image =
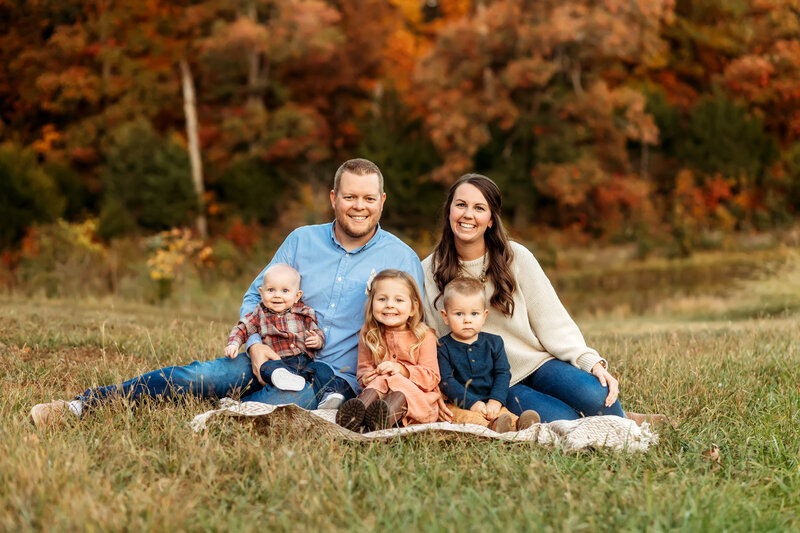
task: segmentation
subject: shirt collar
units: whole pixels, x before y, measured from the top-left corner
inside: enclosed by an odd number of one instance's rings
[[[369,241],[360,247],[348,251],[341,245],[336,237],[334,229],[335,228],[336,220],[331,223],[330,230],[330,236],[334,245],[340,248],[349,254],[357,254],[374,246],[382,237],[383,232],[379,224],[377,224],[375,233]]]
[[[260,301],[259,304],[264,312],[269,315],[282,316],[290,313],[295,314],[307,315],[309,308],[302,303],[302,301],[296,302],[289,308],[283,311],[284,312],[277,313],[267,308],[263,301]]]
[[[458,346],[471,347],[476,347],[484,342],[485,337],[482,333],[484,332],[479,332],[478,336],[473,343],[469,344],[463,342],[456,339],[452,336],[452,331],[445,336],[445,340]]]

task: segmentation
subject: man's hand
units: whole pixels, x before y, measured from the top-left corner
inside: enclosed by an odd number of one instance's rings
[[[277,353],[268,346],[261,343],[250,345],[248,352],[251,362],[251,367],[254,374],[257,379],[262,385],[266,385],[260,374],[260,368],[262,364],[268,360],[279,360],[280,358]]]
[[[497,418],[503,405],[498,401],[494,399],[491,399],[486,402],[486,416],[487,420],[493,420]]]
[[[307,348],[318,349],[322,347],[322,340],[319,334],[315,331],[310,331],[306,333],[305,344]]]
[[[230,344],[225,347],[224,352],[227,357],[232,358],[236,358],[238,354],[238,351],[240,346],[236,344]]]
[[[477,401],[470,407],[470,411],[478,413],[488,419],[487,414],[487,408],[486,404],[482,401]]]
[[[592,367],[591,372],[595,377],[597,377],[603,387],[608,387],[608,394],[604,403],[605,407],[610,407],[616,400],[618,396],[618,380],[612,376],[601,362],[598,362]]]

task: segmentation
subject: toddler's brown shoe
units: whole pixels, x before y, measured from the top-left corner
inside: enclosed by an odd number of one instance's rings
[[[527,410],[522,413],[517,421],[517,430],[521,431],[541,422],[540,416],[537,411],[533,410]]]

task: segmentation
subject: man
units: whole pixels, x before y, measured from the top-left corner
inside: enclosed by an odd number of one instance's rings
[[[367,283],[373,274],[388,267],[410,272],[422,289],[423,273],[419,259],[411,249],[396,237],[380,228],[379,222],[386,196],[383,190],[383,176],[376,165],[363,159],[345,161],[336,172],[330,197],[335,216],[333,223],[298,228],[287,237],[265,269],[257,276],[244,296],[240,317],[252,311],[259,302],[258,288],[262,283],[264,271],[274,263],[285,263],[295,268],[302,276],[302,287],[305,303],[316,311],[319,325],[326,335],[326,346],[315,357],[320,369],[329,371],[331,386],[345,399],[355,396],[359,389],[356,379],[358,333],[362,325]],[[182,393],[205,397],[220,397],[240,393],[243,401],[258,401],[266,403],[294,403],[309,408],[317,407],[311,384],[298,392],[286,392],[261,382],[259,368],[267,360],[279,357],[254,334],[246,343],[247,351],[234,358],[223,357],[213,361],[195,362],[185,366],[165,368],[139,376],[118,385],[89,389],[71,402],[60,400],[34,406],[30,413],[33,424],[44,427],[70,413],[80,417],[84,409],[117,397],[124,397],[134,400],[143,397],[173,397]]]

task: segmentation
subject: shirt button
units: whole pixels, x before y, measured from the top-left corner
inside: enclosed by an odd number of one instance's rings
[[[295,344],[290,344],[290,347],[294,348],[295,346]]]
[[[337,278],[338,281],[342,281],[342,278],[340,277]]]
[[[331,303],[331,306],[332,308],[335,307],[335,303]]]
[[[467,350],[470,352],[473,350],[470,348]]]

